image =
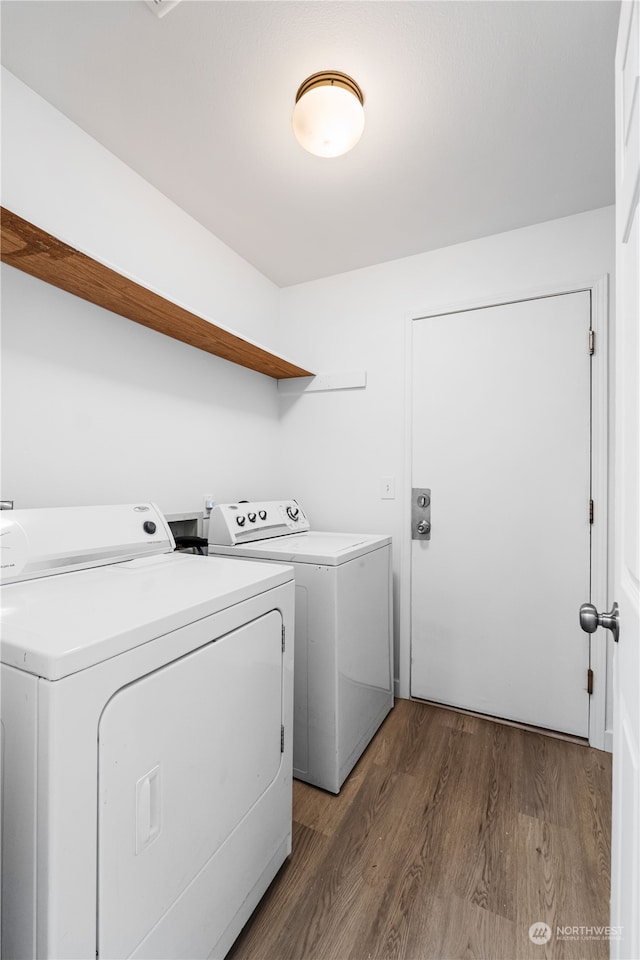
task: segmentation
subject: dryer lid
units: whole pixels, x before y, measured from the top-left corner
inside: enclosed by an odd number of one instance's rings
[[[293,568],[277,564],[244,563],[217,557],[206,557],[171,553],[32,580],[2,586],[1,628],[2,632],[1,658],[3,663],[50,680],[56,680],[95,665],[256,596],[293,578]]]

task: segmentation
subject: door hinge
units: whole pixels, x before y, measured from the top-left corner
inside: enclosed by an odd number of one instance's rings
[[[594,503],[593,499],[589,499],[589,523],[592,524],[594,523]]]
[[[281,640],[281,647],[283,653],[285,650],[285,627],[286,626],[282,625]]]
[[[589,695],[593,695],[593,670],[589,667],[587,677],[587,691]]]
[[[592,355],[595,353],[595,332],[592,328],[589,331],[589,354]]]
[[[281,725],[281,734],[280,745],[281,753],[285,752],[284,751],[284,725]]]

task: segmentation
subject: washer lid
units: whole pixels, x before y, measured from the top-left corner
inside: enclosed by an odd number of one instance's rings
[[[294,574],[290,567],[271,564],[241,563],[217,557],[204,557],[171,553],[6,585],[1,588],[2,662],[50,680],[56,680],[118,655],[195,621],[230,607],[292,579]]]
[[[294,534],[223,548],[209,544],[209,552],[222,553],[228,556],[243,556],[257,558],[279,560],[283,562],[302,562],[333,566],[341,564],[376,549],[391,543],[391,537],[377,534],[351,534],[316,531]]]

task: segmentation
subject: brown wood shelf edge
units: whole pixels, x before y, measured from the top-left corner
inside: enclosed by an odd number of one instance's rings
[[[3,262],[72,294],[161,333],[232,362],[277,379],[313,376],[311,372],[300,367],[172,302],[63,242],[5,208],[0,206],[1,226],[1,258]]]

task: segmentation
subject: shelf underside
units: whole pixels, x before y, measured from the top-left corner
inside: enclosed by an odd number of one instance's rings
[[[5,263],[90,302],[159,332],[237,364],[277,379],[312,376],[310,372],[225,329],[218,326],[174,303],[66,244],[5,208],[1,208],[1,258]]]

